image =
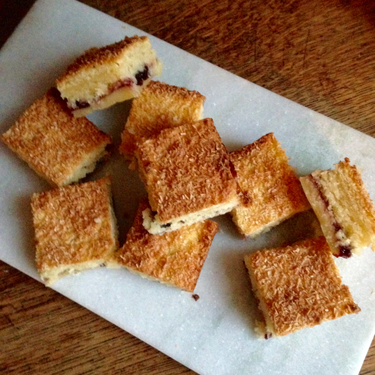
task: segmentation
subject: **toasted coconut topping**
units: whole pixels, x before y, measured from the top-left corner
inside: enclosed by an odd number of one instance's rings
[[[57,84],[63,83],[67,79],[69,79],[69,76],[74,75],[78,71],[82,69],[93,68],[97,65],[105,64],[116,61],[120,57],[128,52],[131,48],[137,48],[137,46],[142,44],[149,40],[147,37],[132,36],[134,37],[126,37],[122,40],[118,42],[98,48],[96,47],[91,48],[84,52],[84,54],[78,57],[73,63],[68,66],[66,71],[64,75],[57,80]]]
[[[51,89],[41,98],[37,100],[27,109],[10,129],[2,135],[2,140],[22,159],[28,163],[31,168],[53,185],[62,186],[78,180],[94,169],[96,161],[106,154],[105,147],[111,143],[111,138],[100,130],[86,118],[75,119],[71,114],[55,89]]]
[[[240,204],[232,212],[233,220],[241,233],[253,237],[268,230],[272,227],[300,212],[310,209],[310,205],[304,194],[301,184],[293,169],[289,164],[288,158],[273,133],[269,133],[252,144],[248,145],[237,151],[230,153],[230,157],[236,171],[237,179],[243,195],[248,198],[248,202]]]
[[[161,130],[172,127],[191,122],[192,123],[201,119],[203,114],[203,105],[206,97],[195,91],[192,91],[182,87],[173,86],[157,81],[152,81],[142,92],[140,96],[133,101],[131,110],[124,130],[122,134],[122,143],[119,148],[122,153],[131,155],[134,154],[136,141],[143,138],[148,138],[157,135]]]
[[[209,207],[237,199],[237,185],[232,175],[230,165],[229,156],[217,132],[212,119],[206,119],[195,123],[162,130],[159,135],[138,144],[137,156],[140,174],[146,186],[152,210],[156,212],[161,223],[167,223],[171,220],[194,212],[198,212]]]
[[[37,269],[46,283],[50,284],[65,274],[88,268],[96,267],[104,264],[117,248],[117,232],[116,221],[113,213],[109,177],[95,181],[73,185],[39,193],[33,195],[31,203],[36,244],[36,259]]]
[[[301,329],[314,326],[326,321],[335,319],[347,314],[359,313],[360,309],[354,302],[348,287],[342,284],[342,280],[324,236],[312,239],[304,240],[288,246],[258,251],[245,257],[245,263],[249,273],[253,289],[259,301],[259,306],[264,316],[266,324],[266,335],[283,336]]]
[[[218,230],[218,224],[209,220],[191,225],[172,232],[161,235],[153,235],[147,232],[142,223],[142,212],[148,207],[148,203],[142,202],[138,209],[133,226],[128,233],[125,244],[115,255],[115,259],[117,263],[135,272],[141,273],[141,275],[147,277],[193,292],[205,260],[213,239]]]

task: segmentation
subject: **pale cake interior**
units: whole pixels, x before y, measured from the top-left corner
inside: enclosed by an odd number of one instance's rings
[[[104,109],[116,104],[120,102],[126,101],[138,96],[143,89],[151,80],[147,78],[144,82],[142,86],[124,87],[120,88],[109,94],[101,98],[94,102],[89,106],[84,108],[80,108],[72,110],[72,113],[75,118],[86,116],[94,111]]]
[[[192,124],[187,124],[162,130],[157,136],[138,144],[136,153],[138,161],[138,167],[141,178],[145,184],[151,208],[156,213],[152,215],[152,222],[145,216],[145,226],[155,234],[170,231],[189,224],[228,212],[238,203],[237,184],[233,176],[228,154],[217,132],[212,119],[205,119]]]
[[[269,133],[252,144],[246,146],[239,150],[230,153],[230,157],[236,172],[238,182],[242,193],[248,198],[246,205],[241,203],[231,211],[232,218],[240,233],[250,237],[254,237],[269,230],[287,219],[300,212],[305,211],[311,208],[293,168],[289,164],[289,160],[273,133]]]
[[[162,65],[151,45],[149,38],[135,36],[130,38],[126,37],[122,41],[100,48],[92,48],[70,65],[65,74],[56,81],[57,88],[72,110],[77,110],[75,116],[87,115],[92,110],[105,108],[117,102],[129,99],[139,95],[143,87],[147,85],[154,76],[160,76],[162,69]],[[82,105],[86,107],[80,109]]]
[[[106,148],[112,142],[111,137],[101,131],[91,122],[85,118],[75,119],[68,110],[55,89],[50,89],[43,97],[38,99],[25,111],[11,128],[2,135],[2,140],[23,160],[38,174],[55,186],[63,186],[79,180],[94,170],[97,162],[107,154]]]
[[[259,304],[259,308],[265,320],[257,325],[257,332],[266,338],[282,336],[338,318],[348,314],[358,313],[360,309],[354,302],[348,287],[342,284],[341,277],[325,238],[321,237],[300,241],[291,245],[277,248],[258,251],[245,257],[245,264],[249,274],[252,287]]]
[[[36,262],[38,271],[45,284],[49,286],[65,275],[73,274],[88,269],[104,265],[118,247],[117,239],[118,235],[116,220],[112,206],[112,201],[110,187],[110,179],[106,177],[96,181],[62,187],[33,195],[31,203],[35,233],[36,251]]]
[[[143,225],[142,212],[149,207],[147,203],[142,202],[139,207],[132,227],[128,233],[125,244],[115,255],[114,259],[120,266],[124,266],[131,271],[139,274],[144,277],[154,280],[192,292],[194,291],[198,279],[205,260],[214,237],[218,230],[218,224],[209,220],[184,227],[178,230],[160,235],[154,235],[147,232]]]
[[[349,257],[351,253],[360,254],[364,247],[372,246],[375,250],[375,213],[373,204],[366,189],[365,188],[361,177],[356,167],[350,165],[350,161],[347,157],[345,160],[336,164],[334,170],[322,171],[318,170],[307,176],[301,178],[301,183],[319,221],[332,251],[337,256]]]
[[[225,214],[231,211],[234,207],[238,205],[239,201],[237,196],[233,196],[231,201],[209,207],[205,209],[175,218],[169,222],[165,223],[160,221],[158,215],[153,215],[152,211],[149,207],[143,211],[143,225],[149,232],[153,234],[158,234],[173,231],[183,227],[187,225],[191,225],[194,223],[199,222]]]

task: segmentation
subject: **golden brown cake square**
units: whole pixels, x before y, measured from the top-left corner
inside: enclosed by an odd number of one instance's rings
[[[62,187],[52,190],[34,194],[31,201],[36,247],[36,263],[38,272],[46,285],[50,285],[63,276],[73,274],[85,270],[105,265],[107,260],[111,258],[114,252],[118,248],[116,219],[112,208],[111,187],[110,178],[106,177],[96,181]]]
[[[70,114],[56,89],[50,89],[44,96],[38,99],[25,111],[11,128],[2,135],[3,142],[31,167],[35,172],[55,186],[63,186],[79,180],[94,170],[97,161],[107,154],[106,148],[111,142],[111,137],[101,131],[91,122],[85,118],[76,119]]]
[[[127,268],[131,271],[139,274],[144,277],[150,278],[188,291],[193,292],[197,282],[210,247],[215,235],[218,231],[218,225],[216,222],[209,220],[181,228],[175,231],[158,235],[150,234],[143,226],[142,212],[148,207],[148,203],[142,202],[139,207],[132,227],[128,233],[125,244],[115,255],[115,260],[119,265]]]
[[[301,241],[290,245],[271,249],[261,250],[245,257],[245,262],[250,278],[252,287],[259,304],[259,308],[263,315],[264,321],[259,323],[257,329],[259,334],[266,338],[273,336],[282,336],[338,318],[348,314],[358,313],[360,309],[354,302],[348,287],[342,284],[342,280],[326,240],[323,236]]]
[[[138,97],[133,100],[131,110],[122,135],[122,142],[120,146],[120,152],[128,156],[133,155],[137,139],[142,138],[148,138],[157,135],[161,130],[183,124],[200,120],[203,116],[203,108],[205,97],[198,92],[156,81],[151,81]]]
[[[137,97],[154,76],[161,76],[162,65],[151,45],[149,38],[144,36],[125,37],[122,41],[99,48],[94,47],[88,50],[71,64],[63,75],[56,80],[57,87],[68,106],[76,117],[84,116],[93,111],[106,108],[116,103]]]
[[[173,230],[229,212],[238,204],[237,185],[232,173],[229,156],[215,127],[212,119],[205,119],[195,123],[162,130],[158,135],[137,144],[137,154],[139,173],[147,189],[151,209],[144,211],[144,226],[150,233],[157,234]]]
[[[375,212],[373,203],[364,185],[361,175],[356,166],[351,166],[348,157],[336,164],[334,170],[328,170],[324,171],[318,170],[305,177],[300,178],[303,188],[310,203],[320,223],[323,232],[334,255],[344,257],[350,257],[352,253],[360,254],[364,247],[371,246],[375,252]]]
[[[296,214],[311,208],[293,168],[289,164],[289,160],[279,142],[275,137],[273,133],[269,133],[253,143],[246,146],[239,150],[230,153],[230,158],[237,175],[237,180],[243,195],[246,199],[247,204],[240,204],[231,211],[232,217],[240,233],[250,237],[254,237],[265,232]]]

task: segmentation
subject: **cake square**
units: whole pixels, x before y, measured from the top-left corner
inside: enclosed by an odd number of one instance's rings
[[[94,47],[88,50],[71,64],[63,75],[56,80],[56,85],[62,96],[67,102],[68,106],[76,117],[85,116],[93,111],[106,108],[116,103],[137,97],[154,76],[161,76],[162,65],[151,45],[149,38],[145,36],[126,37],[121,41],[99,48]]]
[[[120,147],[120,152],[126,156],[130,156],[134,154],[137,139],[142,138],[148,138],[156,135],[163,129],[172,127],[191,122],[195,122],[203,118],[203,108],[205,97],[196,91],[192,91],[185,88],[170,85],[157,81],[151,81],[138,97],[133,100],[129,116],[121,136],[122,140]]]
[[[23,160],[38,174],[55,186],[63,186],[79,180],[94,170],[97,161],[107,154],[106,148],[111,142],[111,137],[101,131],[91,122],[85,118],[75,119],[67,109],[65,104],[60,97],[56,89],[50,89],[44,96],[36,100],[20,117],[8,131],[2,134],[2,141]]]
[[[257,329],[259,334],[266,338],[273,336],[282,336],[338,318],[348,314],[358,313],[360,309],[354,302],[348,287],[342,284],[342,280],[326,240],[322,236],[297,242],[291,245],[271,249],[261,250],[245,257],[245,264],[249,274],[254,293],[259,303],[259,308],[263,315],[265,322],[259,322]]]
[[[142,202],[139,206],[133,225],[127,235],[126,242],[115,255],[115,262],[119,265],[125,267],[133,272],[138,273],[142,276],[183,289],[189,292],[193,292],[197,282],[210,247],[215,235],[218,231],[218,225],[215,221],[208,220],[184,227],[172,232],[156,235],[150,234],[143,226],[142,212],[148,207],[148,203]]]
[[[31,201],[36,248],[36,263],[38,272],[46,285],[50,285],[63,276],[73,274],[85,270],[105,265],[117,248],[117,230],[116,221],[112,206],[111,189],[111,184],[109,176],[96,181],[66,186],[43,192],[33,194]]]
[[[230,158],[237,175],[237,180],[244,198],[240,204],[231,211],[232,218],[240,233],[250,237],[254,237],[267,231],[296,214],[307,210],[311,208],[293,168],[289,164],[289,159],[272,132],[265,135],[252,144],[246,146],[239,150],[230,153]]]
[[[335,164],[335,169],[323,171],[319,170],[315,171],[309,175],[300,178],[303,188],[310,203],[320,223],[323,232],[332,251],[335,256],[350,257],[352,253],[360,254],[364,248],[370,246],[375,252],[375,212],[373,203],[364,185],[361,175],[356,166],[351,166],[349,158],[345,158],[345,160]]]
[[[151,208],[144,211],[144,226],[151,234],[158,234],[173,230],[229,212],[238,204],[237,184],[233,176],[228,153],[217,132],[212,119],[205,119],[200,121],[162,130],[158,135],[137,144],[137,153],[138,167],[141,178],[145,184]]]

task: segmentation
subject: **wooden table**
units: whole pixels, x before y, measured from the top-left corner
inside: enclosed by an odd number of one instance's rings
[[[267,0],[191,0],[187,1],[161,0],[153,2],[142,0],[81,0],[85,3],[141,29],[261,86],[370,135],[375,137],[375,3],[371,0]],[[143,374],[193,374],[193,372],[118,328],[0,261],[0,373],[65,374],[99,373]],[[0,0],[0,46],[5,41],[33,1],[14,1]],[[375,374],[375,341],[369,351],[360,374]]]

